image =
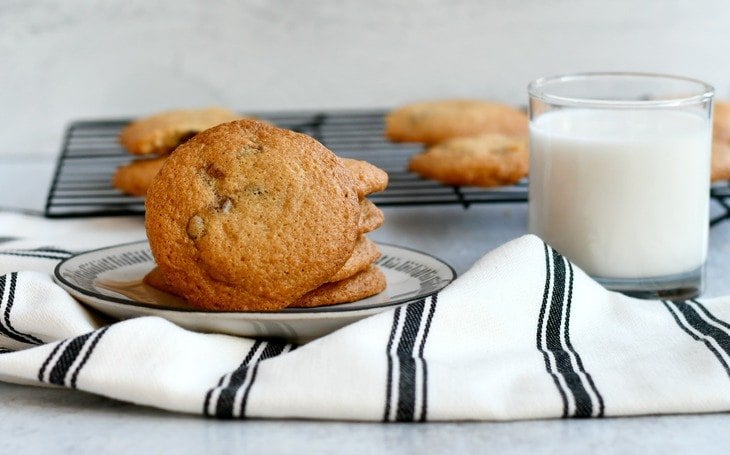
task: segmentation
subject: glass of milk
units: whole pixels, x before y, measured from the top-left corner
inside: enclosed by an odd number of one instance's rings
[[[529,229],[607,288],[644,298],[679,299],[693,298],[702,292],[708,240],[712,97],[714,88],[698,80],[664,75],[635,73],[585,73],[537,79],[528,85],[530,127]]]

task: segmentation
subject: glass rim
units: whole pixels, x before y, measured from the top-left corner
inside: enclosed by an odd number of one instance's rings
[[[695,78],[657,73],[635,72],[583,72],[581,73],[571,73],[537,78],[529,83],[527,88],[529,96],[550,104],[564,106],[605,107],[619,108],[623,107],[634,108],[675,107],[700,104],[714,97],[714,87],[707,83]],[[670,80],[689,83],[697,86],[697,93],[693,95],[654,100],[612,100],[584,97],[575,97],[555,95],[545,92],[545,87],[556,82],[569,82],[592,79],[602,77],[612,77],[617,79],[634,77],[635,78],[659,79]]]

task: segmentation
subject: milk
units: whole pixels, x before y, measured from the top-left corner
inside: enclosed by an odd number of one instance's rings
[[[696,270],[706,259],[709,216],[710,122],[698,113],[662,110],[562,109],[546,113],[532,120],[530,127],[529,230],[593,276],[605,278],[643,278],[668,276]]]

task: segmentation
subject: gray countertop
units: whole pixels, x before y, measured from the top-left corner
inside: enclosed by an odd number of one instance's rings
[[[220,421],[170,413],[119,402],[83,393],[64,390],[33,388],[0,383],[0,395],[3,401],[0,413],[3,453],[264,453],[268,454],[291,453],[508,453],[562,454],[583,453],[726,453],[730,438],[730,414],[594,419],[471,423],[392,424],[295,421]]]
[[[725,453],[730,442],[730,414],[617,418],[589,420],[561,420],[494,423],[387,424],[297,421],[218,421],[150,409],[74,391],[28,387],[0,383],[0,432],[4,453],[126,452],[225,453],[252,451],[267,453],[409,453],[482,452],[581,453],[587,451],[661,453],[680,450],[708,453]],[[371,235],[374,240],[406,246],[431,253],[450,263],[460,275],[486,252],[507,241],[526,233],[526,204],[487,205],[483,204],[464,209],[458,206],[385,208],[386,224]],[[3,159],[0,163],[0,206],[39,210],[42,206],[53,163],[49,160]],[[730,220],[711,228],[706,297],[730,294],[730,280],[725,279],[730,267]]]

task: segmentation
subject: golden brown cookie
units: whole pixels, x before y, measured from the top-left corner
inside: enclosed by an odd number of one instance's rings
[[[293,308],[325,306],[356,301],[382,292],[387,286],[386,279],[381,270],[376,266],[372,265],[365,270],[349,278],[344,280],[323,285],[304,295],[290,306]]]
[[[154,267],[151,271],[146,274],[143,279],[143,283],[170,294],[177,295],[176,291],[169,283],[164,273],[160,267]]]
[[[353,174],[358,184],[357,188],[358,196],[362,198],[371,193],[382,191],[387,187],[388,181],[388,174],[383,170],[365,161],[348,158],[341,158],[343,163]]]
[[[479,100],[440,100],[414,103],[396,109],[387,115],[385,121],[385,134],[388,139],[397,142],[418,142],[428,144],[436,144],[455,137],[469,136],[487,133],[496,133],[511,136],[525,136],[528,132],[528,116],[523,112],[510,106]]]
[[[715,100],[713,107],[713,137],[715,142],[722,142],[730,145],[730,102],[726,101],[719,101]]]
[[[515,183],[527,175],[529,163],[527,140],[494,134],[486,134],[480,136],[456,138],[429,148],[424,152],[413,156],[409,164],[409,169],[428,179],[433,179],[451,185],[468,185],[489,187]]]
[[[185,141],[199,132],[219,124],[241,118],[239,114],[227,109],[215,107],[205,109],[168,111],[134,121],[125,127],[120,134],[119,139],[120,144],[132,154],[161,154],[169,152]]]
[[[384,213],[368,199],[362,199],[360,202],[360,207],[361,211],[360,215],[358,232],[362,234],[373,231],[381,226],[384,222]]]
[[[149,188],[146,201],[146,229],[153,256],[173,288],[193,305],[203,309],[271,311],[281,309],[326,281],[340,269],[352,255],[357,238],[360,209],[352,175],[332,152],[311,137],[253,120],[240,120],[220,125],[200,133],[176,149]]]
[[[127,194],[135,196],[144,196],[152,180],[162,167],[168,155],[147,159],[139,159],[123,165],[117,168],[113,177],[112,182],[114,187]]]
[[[330,277],[329,282],[334,282],[347,279],[366,269],[382,255],[376,244],[364,236],[360,236],[357,242],[353,253],[340,270]],[[143,278],[143,282],[162,291],[172,294],[177,295],[175,290],[170,284],[161,268],[157,265]]]
[[[714,141],[712,146],[711,167],[711,181],[730,180],[730,143],[726,143],[717,141]]]
[[[367,268],[380,257],[381,254],[376,244],[365,236],[360,236],[354,249],[353,253],[341,269],[328,279],[329,283],[343,280],[352,276],[362,271]]]
[[[384,290],[386,285],[385,277],[377,266],[367,265],[366,270],[361,270],[354,274],[339,281],[325,284],[306,294],[290,307],[313,307],[321,305],[329,305],[354,301],[374,295]],[[178,295],[175,289],[171,287],[160,268],[155,266],[143,279],[144,283],[161,291],[174,295]]]

